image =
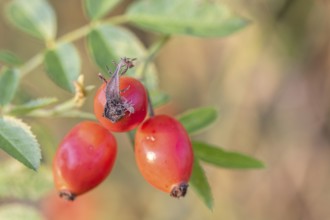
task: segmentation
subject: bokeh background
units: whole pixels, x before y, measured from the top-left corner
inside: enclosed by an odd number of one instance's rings
[[[171,102],[157,111],[174,115],[193,107],[214,105],[219,111],[220,116],[216,124],[211,129],[196,137],[229,150],[241,152],[251,155],[263,161],[267,168],[260,170],[232,170],[216,168],[205,164],[206,173],[212,188],[215,203],[213,211],[208,210],[197,196],[192,189],[184,199],[176,200],[156,190],[143,180],[137,169],[129,141],[125,135],[118,133],[119,154],[112,173],[106,181],[96,189],[79,198],[73,203],[63,202],[52,192],[33,204],[20,200],[42,211],[45,219],[58,220],[74,219],[85,220],[104,220],[109,219],[132,220],[139,219],[148,220],[187,219],[191,220],[210,219],[239,220],[243,219],[264,220],[311,220],[330,219],[330,107],[330,2],[326,0],[248,0],[225,1],[233,10],[251,20],[250,25],[243,30],[221,39],[205,39],[183,36],[173,37],[155,60],[158,68],[161,88],[171,96]],[[24,118],[38,135],[44,151],[46,164],[51,164],[51,157],[61,139],[70,128],[80,120],[76,119],[51,118],[39,119]],[[43,48],[40,42],[11,27],[0,12],[0,48],[12,50],[26,61]],[[62,101],[71,96],[57,87],[45,76],[42,66],[23,79],[18,95],[21,99],[25,97],[59,97]],[[58,19],[58,37],[87,23],[82,10],[81,1],[76,0],[61,1],[50,0],[56,10]],[[85,47],[85,38],[75,42],[80,52],[83,66],[82,71],[86,78],[86,84],[99,85],[98,70],[87,55]],[[155,36],[137,29],[132,29],[146,45],[150,45]],[[84,110],[92,112],[93,90],[84,106]],[[113,14],[121,13],[131,1],[124,1]],[[0,207],[16,201],[0,198]],[[2,11],[7,0],[0,0],[0,7]],[[2,160],[9,158],[3,153]]]

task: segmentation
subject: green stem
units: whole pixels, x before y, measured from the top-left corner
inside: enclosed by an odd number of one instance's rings
[[[91,28],[91,24],[88,24],[73,31],[66,34],[59,38],[57,42],[64,42],[62,43],[72,42],[77,40],[87,35],[89,32]]]
[[[76,108],[76,104],[74,99],[71,99],[58,105],[51,109],[41,109],[35,110],[28,114],[27,115],[27,116],[32,117],[53,117],[57,116],[64,117],[77,117],[94,120],[95,116],[92,114],[87,112],[83,112],[75,109]]]
[[[163,46],[169,41],[170,37],[170,35],[165,35],[155,43],[153,45],[152,44],[148,50],[148,54],[149,54],[147,59],[148,61],[152,61],[158,53]]]
[[[102,21],[101,23],[106,24],[104,23],[116,25],[125,23],[129,22],[129,20],[127,16],[125,15],[119,15],[117,16],[111,17]]]
[[[33,70],[35,69],[42,63],[43,59],[43,53],[45,52],[40,52],[34,56],[23,65],[22,65],[20,69],[21,75],[19,76],[23,77]]]
[[[102,24],[120,24],[124,23],[128,21],[127,17],[123,15],[121,15],[119,16],[111,17],[107,19],[101,21],[97,21],[90,23],[71,32],[63,36],[58,39],[58,42],[72,42],[77,40],[85,36],[89,33],[91,29]]]
[[[80,118],[92,120],[95,120],[95,116],[92,113],[80,111],[78,110],[69,110],[66,112],[60,112],[52,110],[38,109],[40,110],[36,110],[26,115],[28,117],[39,117],[37,118],[44,117],[42,118],[51,117],[55,117],[72,118]]]
[[[135,140],[134,142],[135,138],[135,132],[134,131],[130,131],[128,132],[127,133],[128,137],[130,142],[131,142],[133,149],[134,149]]]
[[[149,116],[152,117],[155,115],[153,107],[150,96],[149,92],[147,91],[148,104]]]
[[[149,65],[155,58],[161,49],[169,40],[171,36],[169,35],[164,35],[164,36],[153,44],[152,44],[148,50],[147,54],[148,54],[145,60],[141,69],[140,75],[141,76],[139,77],[143,79],[145,77],[146,71]]]

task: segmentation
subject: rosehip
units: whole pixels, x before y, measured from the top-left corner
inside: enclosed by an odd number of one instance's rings
[[[113,75],[108,82],[103,76],[99,75],[99,76],[105,83],[97,90],[94,100],[94,112],[97,118],[104,127],[111,131],[118,132],[125,132],[135,128],[145,119],[147,112],[147,94],[146,90],[141,82],[134,78],[121,76],[127,71],[127,69],[133,67],[132,60],[123,57],[118,65]]]
[[[86,121],[78,124],[64,137],[57,150],[53,163],[53,173],[55,184],[60,196],[68,200],[74,200],[76,196],[84,193],[92,189],[101,183],[108,175],[113,167],[117,152],[117,145],[114,136],[106,129],[94,122]]]
[[[152,185],[162,191],[170,193],[171,196],[178,198],[185,195],[188,187],[188,182],[192,172],[193,160],[193,152],[190,139],[184,127],[175,119],[169,116],[163,115],[159,115],[150,118],[143,123],[137,130],[135,140],[135,156],[139,170],[147,181]]]

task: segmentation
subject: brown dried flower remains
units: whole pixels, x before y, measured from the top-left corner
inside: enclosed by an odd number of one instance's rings
[[[127,100],[121,96],[121,93],[129,89],[129,87],[121,91],[120,88],[120,76],[126,73],[128,69],[134,67],[133,61],[136,59],[125,58],[121,58],[120,62],[118,63],[114,72],[109,82],[99,73],[99,77],[106,83],[105,93],[106,99],[106,103],[104,108],[103,117],[108,118],[111,122],[115,123],[122,119],[128,111],[130,114],[134,113],[134,108],[132,104]]]

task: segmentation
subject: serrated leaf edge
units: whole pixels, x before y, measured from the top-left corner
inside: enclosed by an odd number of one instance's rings
[[[5,121],[12,122],[14,124],[18,125],[20,127],[32,138],[33,142],[34,142],[39,146],[39,144],[37,140],[35,135],[32,133],[31,128],[30,126],[25,123],[20,119],[14,117],[8,116],[4,116],[1,118]],[[37,170],[39,166],[40,165],[35,166],[32,164],[31,163],[32,167],[31,168],[35,170]],[[38,154],[40,155],[39,160],[43,159],[42,158],[41,154],[40,147],[38,149]]]

